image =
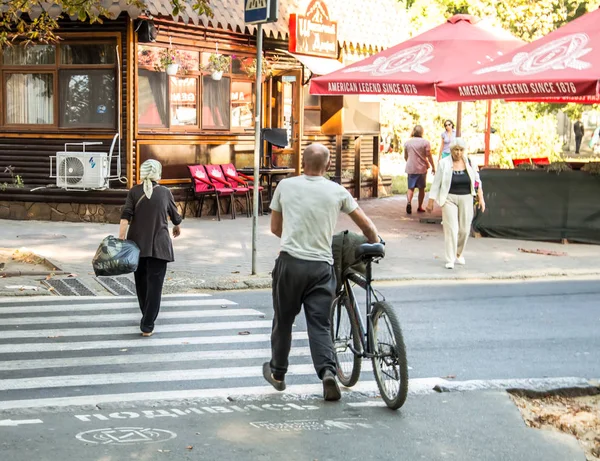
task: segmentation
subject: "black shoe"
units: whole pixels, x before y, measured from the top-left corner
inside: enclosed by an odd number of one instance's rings
[[[341,392],[337,382],[334,374],[328,369],[324,374],[322,379],[323,387],[323,392],[324,400],[329,401],[337,401],[341,399]]]
[[[409,202],[406,207],[406,212],[407,214],[411,214],[412,212],[412,206]]]
[[[263,365],[263,376],[267,382],[271,384],[277,391],[285,391],[286,387],[285,381],[278,381],[274,379],[269,362],[265,362]]]

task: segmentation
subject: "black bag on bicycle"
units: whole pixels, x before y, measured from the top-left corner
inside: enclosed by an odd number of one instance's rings
[[[136,271],[139,263],[140,250],[137,244],[130,240],[121,240],[111,235],[105,238],[101,243],[92,261],[92,265],[96,276],[114,276],[128,274]]]
[[[360,245],[368,242],[367,238],[363,235],[346,230],[334,235],[332,241],[332,249],[334,261],[334,270],[336,278],[336,293],[340,291],[342,287],[342,274],[350,270],[366,276],[366,263],[355,259],[356,250]]]

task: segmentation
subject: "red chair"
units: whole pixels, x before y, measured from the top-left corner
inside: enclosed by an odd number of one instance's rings
[[[232,190],[227,191],[216,187],[216,186],[209,178],[203,165],[188,165],[188,169],[191,177],[191,184],[186,195],[186,199],[184,207],[183,216],[185,219],[188,201],[190,194],[201,201],[196,216],[201,217],[204,198],[207,196],[214,196],[216,201],[216,212],[218,220],[221,221],[220,212],[221,205],[220,202],[220,196],[227,196],[229,195],[232,200],[233,194]]]
[[[512,159],[513,166],[515,167],[521,164],[529,164],[531,163],[531,159],[529,158],[521,158],[519,159]]]
[[[230,196],[230,212],[233,220],[235,217],[235,204],[234,200],[235,196],[244,195],[248,192],[246,191],[239,191],[232,187],[230,183],[226,181],[223,173],[221,169],[218,165],[205,165],[204,167],[209,180],[210,180],[217,190],[219,194]]]
[[[539,166],[549,165],[550,164],[549,159],[548,157],[543,157],[539,158],[532,158],[531,161],[532,161],[534,165]]]
[[[225,177],[230,183],[234,182],[235,183],[243,188],[248,188],[247,199],[247,215],[249,218],[252,214],[250,211],[250,205],[252,202],[250,192],[254,190],[254,178],[237,171],[236,167],[231,163],[229,164],[224,164],[220,165]],[[262,192],[265,188],[259,185],[258,187],[259,195],[259,212],[261,216],[263,214]],[[247,183],[252,182],[252,185]]]

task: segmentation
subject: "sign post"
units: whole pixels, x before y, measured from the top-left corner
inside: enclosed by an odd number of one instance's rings
[[[255,107],[255,135],[253,204],[252,233],[252,275],[257,275],[257,229],[258,225],[259,203],[260,166],[262,141],[261,131],[262,125],[262,56],[263,41],[262,32],[262,23],[277,22],[278,10],[278,0],[245,0],[245,22],[248,24],[257,24],[257,35],[256,40],[257,44],[256,64]]]

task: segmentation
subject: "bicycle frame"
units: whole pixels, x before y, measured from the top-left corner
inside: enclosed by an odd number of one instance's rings
[[[376,302],[380,300],[372,287],[372,265],[375,260],[366,260],[366,274],[364,277],[358,273],[350,272],[345,278],[345,290],[352,304],[356,316],[358,320],[360,333],[360,341],[362,346],[363,352],[355,351],[351,345],[349,346],[353,353],[364,358],[370,358],[374,357],[374,353],[372,317],[372,313],[373,297]],[[366,291],[366,326],[361,314],[354,291],[350,285],[350,282],[353,282]]]

